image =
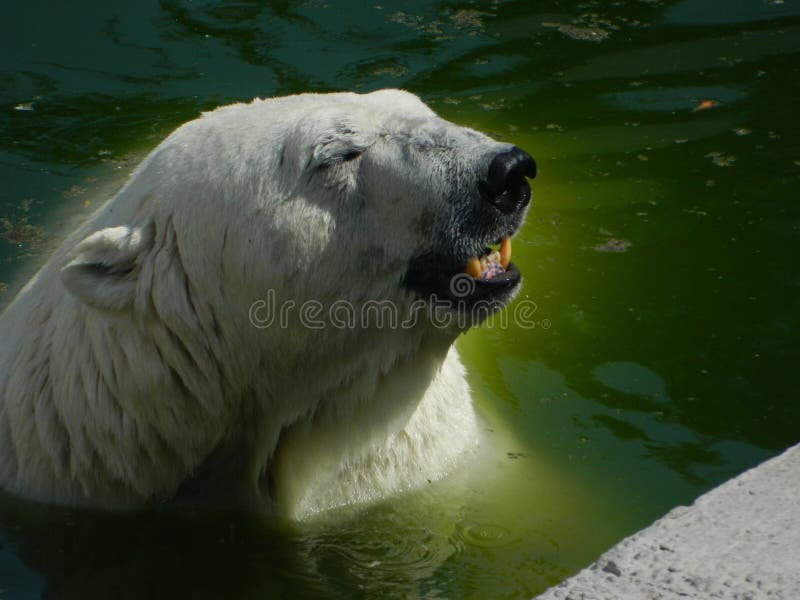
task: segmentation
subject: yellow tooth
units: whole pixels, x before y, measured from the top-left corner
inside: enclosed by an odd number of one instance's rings
[[[499,252],[500,252],[500,262],[504,269],[508,269],[507,268],[510,262],[511,256],[511,241],[509,236],[507,236],[502,239]]]
[[[468,261],[464,272],[468,274],[474,278],[481,278],[481,266],[480,262],[478,258],[473,256]]]

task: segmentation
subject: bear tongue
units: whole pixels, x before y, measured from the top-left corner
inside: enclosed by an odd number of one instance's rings
[[[507,236],[502,239],[499,250],[480,257],[474,256],[468,260],[464,272],[474,278],[487,280],[491,279],[497,275],[505,272],[510,262],[511,254],[511,244],[510,237]]]

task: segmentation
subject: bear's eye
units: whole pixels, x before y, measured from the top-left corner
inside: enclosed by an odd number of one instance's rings
[[[318,139],[313,146],[312,155],[309,165],[314,165],[318,170],[355,160],[371,145],[370,141],[349,129],[325,134]]]
[[[348,162],[353,160],[359,157],[363,152],[355,149],[350,149],[344,153],[341,157],[341,162]]]
[[[349,148],[323,159],[320,163],[315,166],[315,170],[323,171],[335,166],[348,162],[350,162],[358,158],[363,154],[364,150],[355,148]]]

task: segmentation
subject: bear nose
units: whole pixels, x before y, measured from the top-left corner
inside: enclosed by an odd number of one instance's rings
[[[482,196],[504,214],[509,214],[520,210],[528,204],[531,194],[531,190],[526,178],[534,178],[537,173],[536,165],[534,159],[524,151],[515,146],[509,150],[499,153],[493,157],[488,169],[487,179],[479,184]]]

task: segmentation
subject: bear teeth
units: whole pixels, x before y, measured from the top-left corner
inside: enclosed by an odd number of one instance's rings
[[[464,272],[474,278],[481,278],[481,270],[482,266],[480,261],[477,256],[472,256],[468,261]]]
[[[500,274],[505,273],[510,263],[511,253],[511,244],[510,237],[506,236],[501,241],[499,250],[494,251],[479,257],[475,256],[471,257],[467,262],[464,272],[472,277],[476,279],[490,280]]]
[[[499,253],[500,257],[500,261],[503,269],[507,269],[510,263],[511,255],[511,240],[509,236],[505,236],[501,241]]]

